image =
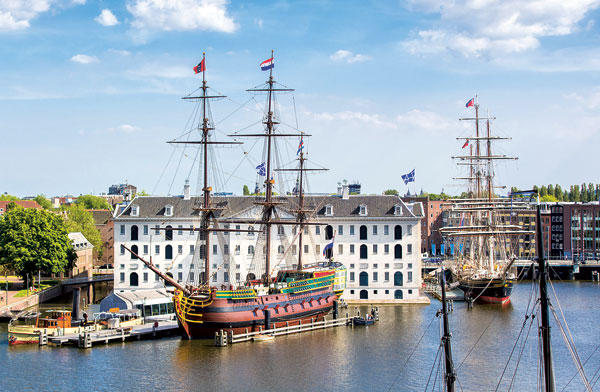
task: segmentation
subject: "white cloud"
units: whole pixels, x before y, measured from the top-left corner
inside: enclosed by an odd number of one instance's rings
[[[108,9],[103,9],[100,15],[94,19],[95,21],[104,26],[114,26],[120,23],[114,14]]]
[[[358,54],[354,54],[353,52],[345,50],[339,50],[331,55],[330,59],[334,61],[344,61],[348,63],[351,63],[367,61],[371,59],[371,57],[366,55]]]
[[[30,20],[34,19],[40,14],[46,12],[50,9],[51,0],[10,0],[6,1],[0,1],[0,31],[6,31],[26,29],[30,26]]]
[[[109,49],[109,52],[117,54],[123,56],[127,56],[131,55],[131,52],[127,51],[127,50]]]
[[[214,31],[231,33],[235,31],[238,27],[231,17],[227,15],[227,0],[180,0],[176,1],[166,0],[134,0],[127,4],[127,9],[135,17],[131,25],[135,28],[141,30],[185,31],[198,30]]]
[[[307,116],[313,117],[314,119],[324,121],[356,121],[378,127],[391,128],[395,128],[396,124],[381,119],[381,116],[377,114],[368,114],[360,112],[346,111],[340,112],[328,112],[314,113],[306,112]]]
[[[423,111],[416,109],[414,109],[404,114],[398,115],[396,118],[398,125],[402,127],[408,127],[412,130],[418,130],[436,133],[458,128],[457,121],[452,121],[436,113],[427,111]]]
[[[263,19],[259,18],[257,19],[255,19],[254,22],[259,28],[260,29],[264,28],[263,27]]]
[[[411,0],[410,9],[440,14],[440,20],[434,28],[415,31],[412,39],[404,41],[404,45],[410,53],[430,53],[449,52],[468,57],[498,57],[510,53],[518,53],[537,48],[540,44],[540,39],[544,37],[570,35],[578,29],[578,24],[590,10],[597,8],[600,4],[600,0],[534,0],[530,1],[514,0],[456,0],[452,1],[434,0],[423,1]]]
[[[84,64],[89,64],[99,62],[99,61],[98,57],[81,54],[78,54],[73,56],[70,60],[77,63]]]
[[[116,130],[126,133],[132,133],[140,130],[140,128],[136,126],[127,124],[121,124],[123,125],[119,125]]]

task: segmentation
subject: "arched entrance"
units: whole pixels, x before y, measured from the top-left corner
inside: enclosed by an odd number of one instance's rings
[[[130,275],[130,286],[135,287],[139,286],[139,278],[137,273],[136,272],[132,272]]]
[[[328,240],[332,239],[333,237],[333,227],[331,225],[327,225],[325,231],[325,239]]]
[[[360,293],[360,299],[368,299],[368,291],[366,290],[361,290]]]
[[[402,272],[398,271],[394,273],[394,286],[403,286],[403,276]]]
[[[173,233],[172,226],[168,225],[170,226],[166,226],[165,235],[165,240],[167,240],[168,241],[173,239]]]
[[[402,259],[402,245],[398,244],[394,246],[394,258],[397,259]]]
[[[403,299],[403,291],[401,290],[395,290],[394,294],[394,298],[397,299]]]
[[[170,260],[173,258],[173,249],[171,245],[167,245],[165,248],[165,259]]]
[[[133,254],[139,254],[138,246],[137,245],[133,245],[131,248],[132,254],[131,252],[130,259],[133,260],[137,259],[137,257]]]
[[[402,238],[402,229],[401,225],[396,225],[394,229],[394,239],[397,240],[401,240]]]
[[[365,225],[361,225],[359,231],[360,236],[360,240],[367,240],[367,228]]]
[[[137,225],[133,225],[132,227],[131,225],[131,241],[137,241],[138,239],[138,234],[139,230]]]
[[[368,273],[364,271],[359,274],[359,285],[362,286],[368,286]]]

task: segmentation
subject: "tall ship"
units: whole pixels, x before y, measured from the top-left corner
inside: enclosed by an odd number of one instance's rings
[[[209,101],[224,96],[210,92],[206,79],[205,55],[195,70],[202,73],[201,94],[184,98],[198,100],[201,116],[197,129],[201,137],[197,140],[173,141],[169,143],[199,146],[201,175],[203,184],[201,197],[195,198],[194,206],[199,218],[199,226],[180,230],[195,231],[198,235],[192,265],[197,269],[189,274],[198,278],[182,284],[127,247],[128,251],[164,280],[167,287],[172,286],[175,312],[184,338],[212,338],[220,329],[234,332],[257,331],[268,322],[273,327],[321,320],[333,308],[334,303],[343,292],[346,284],[346,268],[340,263],[334,263],[332,256],[333,242],[324,248],[324,260],[307,265],[303,262],[302,253],[305,229],[310,226],[324,224],[311,220],[316,208],[305,204],[304,190],[307,172],[325,169],[307,168],[304,148],[304,138],[310,136],[302,132],[283,133],[277,127],[280,122],[275,98],[276,94],[294,91],[278,84],[273,77],[274,58],[271,52],[271,58],[261,64],[261,69],[270,71],[266,84],[247,91],[253,94],[266,94],[266,103],[262,120],[263,131],[254,133],[237,133],[229,136],[240,138],[261,138],[264,142],[263,162],[256,167],[264,185],[256,183],[254,207],[260,211],[257,217],[222,215],[224,208],[218,197],[213,198],[213,189],[208,180],[214,176],[210,169],[215,167],[210,149],[217,145],[240,144],[236,141],[215,141],[215,127],[210,114]],[[214,239],[219,243],[226,235],[243,233],[257,236],[256,245],[252,247],[254,256],[244,281],[218,286],[214,283],[210,250]],[[295,167],[276,167],[276,139],[285,138],[299,141]],[[293,191],[284,196],[277,196],[274,191],[276,173],[294,172],[296,183]],[[285,251],[279,244],[277,257],[271,254],[275,244],[275,229],[280,238],[283,225],[293,225],[293,234]],[[293,246],[299,252],[288,251]]]
[[[440,229],[444,242],[452,255],[450,266],[451,272],[467,300],[488,303],[504,304],[510,302],[510,297],[517,279],[517,270],[514,263],[519,255],[519,240],[526,236],[532,236],[536,233],[525,228],[519,223],[518,216],[531,209],[528,202],[524,200],[497,196],[495,190],[506,187],[495,184],[495,163],[499,161],[516,160],[517,158],[494,152],[494,143],[511,138],[493,135],[491,131],[491,121],[494,117],[480,115],[479,103],[475,97],[467,103],[467,108],[474,107],[475,117],[461,118],[460,121],[474,121],[474,134],[456,139],[464,141],[463,150],[468,149],[468,153],[452,157],[460,168],[465,168],[466,175],[454,179],[467,181],[468,187],[460,198],[449,201],[448,226]]]

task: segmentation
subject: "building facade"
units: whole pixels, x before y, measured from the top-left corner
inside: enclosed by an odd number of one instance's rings
[[[551,257],[556,258],[564,258],[582,261],[593,259],[600,259],[600,205],[598,202],[578,203],[573,203],[564,202],[550,204],[551,228],[551,235],[550,242],[551,246],[550,253]]]
[[[290,224],[272,225],[271,260],[273,275],[278,269],[297,268],[298,253],[302,252],[303,264],[324,261],[323,249],[328,243],[334,242],[332,258],[347,267],[347,287],[344,298],[350,301],[390,302],[413,301],[420,298],[421,277],[420,262],[421,220],[423,216],[422,203],[404,203],[398,196],[376,196],[350,195],[346,187],[342,195],[324,196],[307,196],[304,202],[315,210],[313,220],[324,224],[304,226],[303,249],[297,247],[298,229],[294,212],[294,198],[284,199],[289,207],[279,207],[277,220]],[[243,284],[247,278],[260,277],[264,272],[264,235],[254,232],[211,232],[210,250],[205,248],[205,242],[194,229],[199,227],[200,217],[198,209],[200,197],[159,197],[145,196],[135,198],[125,209],[116,209],[114,217],[114,246],[115,290],[156,289],[164,287],[163,283],[139,260],[120,245],[125,245],[183,284],[196,284],[205,280],[203,274],[204,255],[210,251],[211,274],[210,285],[224,288]],[[228,224],[227,219],[242,221],[258,220],[263,209],[252,196],[213,197],[213,204],[219,207],[218,211],[221,228],[260,230],[259,224]]]

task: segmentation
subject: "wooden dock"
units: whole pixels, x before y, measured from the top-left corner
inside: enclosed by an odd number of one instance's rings
[[[269,335],[275,337],[336,327],[343,326],[349,326],[354,327],[354,321],[355,317],[360,317],[360,313],[356,316],[346,313],[346,317],[326,319],[322,321],[316,321],[312,319],[308,322],[302,323],[300,320],[291,322],[286,322],[286,326],[269,329],[264,329],[259,326],[259,331],[249,332],[246,328],[246,332],[241,334],[235,334],[230,330],[221,330],[215,333],[215,346],[222,347],[232,344],[251,341],[256,337],[260,335]],[[378,308],[374,308],[374,320],[379,321],[379,313]]]
[[[50,336],[44,335],[44,331],[40,331],[40,345],[44,345],[51,343],[56,346],[70,345],[82,348],[91,348],[92,346],[100,343],[105,344],[112,342],[131,340],[152,339],[178,334],[179,327],[176,321],[161,321],[156,324],[152,323],[126,328],[121,328],[93,331],[84,331],[80,333],[76,333],[57,336]]]

